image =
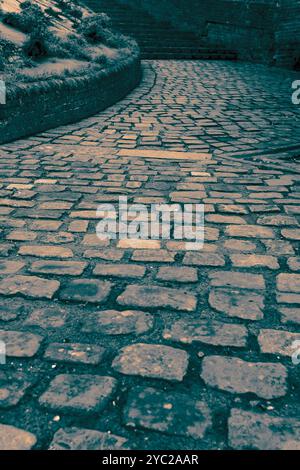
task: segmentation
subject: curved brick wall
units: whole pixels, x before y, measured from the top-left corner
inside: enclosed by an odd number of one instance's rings
[[[13,140],[38,133],[58,126],[72,123],[101,111],[124,97],[140,83],[141,75],[140,57],[134,56],[129,58],[108,72],[104,71],[92,77],[67,78],[63,80],[54,79],[36,84],[21,85],[8,92],[7,105],[0,105],[0,143],[6,143]]]

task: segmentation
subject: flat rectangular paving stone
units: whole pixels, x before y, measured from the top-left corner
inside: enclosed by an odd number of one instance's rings
[[[39,335],[27,332],[21,331],[0,330],[0,341],[3,341],[6,347],[6,355],[9,357],[32,357],[36,354],[39,349],[43,339],[43,337]]]
[[[37,441],[36,436],[31,433],[13,426],[0,423],[0,450],[10,451],[29,450],[33,448]]]
[[[24,245],[20,247],[18,254],[21,255],[50,258],[54,257],[61,258],[68,258],[73,257],[73,253],[71,249],[63,247],[56,246],[50,245]]]
[[[46,279],[35,276],[15,275],[16,276],[11,276],[1,280],[0,283],[0,295],[12,296],[13,295],[22,295],[26,297],[33,298],[41,298],[52,299],[57,290],[59,289],[60,283],[59,281]]]
[[[123,437],[112,434],[109,432],[102,432],[95,430],[72,427],[68,428],[62,428],[57,431],[56,432],[50,445],[49,450],[82,450],[86,451],[99,450],[117,450],[128,449],[127,444],[127,439]]]
[[[212,155],[208,153],[183,152],[174,151],[158,150],[133,149],[123,149],[118,152],[119,156],[131,157],[140,158],[161,159],[166,160],[194,160],[207,161],[212,159]]]
[[[232,409],[228,423],[229,433],[229,446],[235,449],[246,450],[252,449],[259,450],[299,450],[300,446],[300,431],[299,420],[295,418],[272,416],[266,414],[249,412],[239,409]]]
[[[28,374],[21,372],[17,371],[5,370],[0,370],[0,408],[9,408],[18,404],[25,394],[27,390],[37,382],[38,378],[33,374]]]
[[[201,377],[207,385],[234,394],[243,394],[252,393],[261,398],[268,399],[272,399],[285,396],[287,392],[287,379],[288,375],[286,367],[281,364],[275,363],[258,363],[250,362],[234,357],[212,356],[208,356],[203,359]]]
[[[73,363],[83,364],[96,365],[100,364],[103,358],[105,352],[104,348],[97,345],[92,344],[70,343],[50,343],[45,352],[44,357],[46,360]]]
[[[97,263],[93,271],[93,275],[98,276],[107,276],[125,278],[143,278],[147,269],[144,266],[135,264],[111,264]]]
[[[277,277],[277,288],[278,290],[283,292],[300,293],[300,274],[299,274],[280,273]]]
[[[297,351],[297,343],[300,343],[300,333],[295,333],[287,331],[271,329],[261,329],[258,338],[258,342],[262,353],[278,355],[292,358],[293,354]]]
[[[74,413],[85,414],[98,413],[104,409],[115,392],[117,384],[117,380],[112,377],[84,374],[80,375],[74,374],[63,374],[55,377],[50,384],[48,388],[39,399],[39,403],[43,406],[50,409],[73,414]]]
[[[299,307],[291,308],[285,308],[283,307],[278,309],[280,313],[282,323],[292,323],[300,325],[300,309]]]
[[[236,317],[248,320],[258,321],[263,319],[264,315],[263,311],[264,309],[264,295],[246,290],[242,290],[221,288],[216,288],[210,290],[209,297],[209,305],[214,309],[231,317]]]
[[[68,311],[62,307],[58,306],[49,306],[51,307],[38,308],[33,310],[23,324],[28,325],[32,325],[47,329],[48,328],[60,328],[64,326],[66,322]]]
[[[114,336],[121,335],[135,334],[136,335],[142,334],[152,329],[154,322],[153,316],[150,313],[136,310],[126,310],[122,311],[112,310],[107,310],[103,311],[99,311],[87,313],[82,320],[82,331],[85,333],[95,333]]]
[[[167,288],[158,286],[136,285],[129,285],[117,299],[117,302],[121,305],[146,308],[168,308],[176,310],[192,312],[196,310],[197,302],[197,297],[194,295],[182,289]]]
[[[86,303],[92,303],[99,304],[106,301],[110,293],[112,285],[109,281],[102,281],[95,279],[81,279],[79,280],[75,280],[69,281],[59,293],[59,297],[60,299],[69,301]]]
[[[137,387],[130,391],[129,398],[124,411],[123,423],[127,426],[133,428],[142,428],[160,432],[171,435],[180,436],[191,437],[195,439],[202,439],[207,431],[212,425],[211,413],[205,402],[193,399],[187,394],[175,392],[166,392],[152,388]]]
[[[184,350],[158,344],[150,344],[136,343],[122,348],[119,354],[113,361],[112,366],[116,371],[126,375],[130,375],[181,382],[187,372],[189,356]]]
[[[29,269],[30,272],[44,274],[63,275],[78,276],[82,274],[87,265],[87,262],[71,261],[37,261],[32,263]]]
[[[20,271],[25,265],[25,263],[20,261],[6,260],[0,260],[0,276],[8,275],[16,273]]]
[[[257,274],[236,272],[230,271],[217,271],[208,274],[210,281],[211,286],[218,287],[232,287],[244,289],[263,290],[265,289],[265,281],[263,275]]]
[[[225,347],[229,346],[236,347],[245,347],[247,343],[248,332],[245,326],[234,324],[227,324],[219,321],[204,319],[182,319],[175,322],[165,328],[163,332],[163,339],[185,344],[192,344],[198,342],[215,346],[221,346]]]

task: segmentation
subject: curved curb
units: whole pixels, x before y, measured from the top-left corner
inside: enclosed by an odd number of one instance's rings
[[[6,143],[42,132],[58,126],[70,124],[98,113],[122,99],[140,83],[141,77],[141,63],[139,54],[135,54],[108,70],[103,70],[92,76],[84,76],[62,79],[55,79],[34,83],[17,85],[9,89],[7,95],[7,103],[0,107],[0,144]]]

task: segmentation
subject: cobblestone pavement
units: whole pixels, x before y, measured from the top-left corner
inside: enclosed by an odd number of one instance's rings
[[[294,74],[253,65],[204,62],[146,62],[143,83],[132,95],[98,116],[2,147],[0,154],[1,181],[0,218],[1,223],[0,338],[7,346],[7,364],[0,367],[0,448],[52,448],[225,449],[230,448],[287,449],[300,447],[299,407],[300,365],[297,360],[300,338],[300,259],[299,254],[300,172],[296,165],[295,152],[300,143],[299,108],[291,104],[290,89]],[[126,241],[99,242],[95,234],[97,204],[117,201],[120,195],[127,195],[131,202],[205,202],[205,242],[203,251],[185,251],[183,244],[175,241]],[[168,150],[163,159],[147,158],[146,149]],[[180,160],[176,152],[212,152],[206,156],[185,154],[186,159]]]

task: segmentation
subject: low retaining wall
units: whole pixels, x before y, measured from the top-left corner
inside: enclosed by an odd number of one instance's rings
[[[60,80],[55,79],[33,84],[23,84],[8,90],[6,105],[0,105],[0,145],[14,140],[48,130],[57,126],[69,124],[98,113],[123,98],[139,84],[141,77],[141,70],[140,59],[137,55],[117,65],[114,69],[100,72],[93,77],[89,76],[77,77]]]

